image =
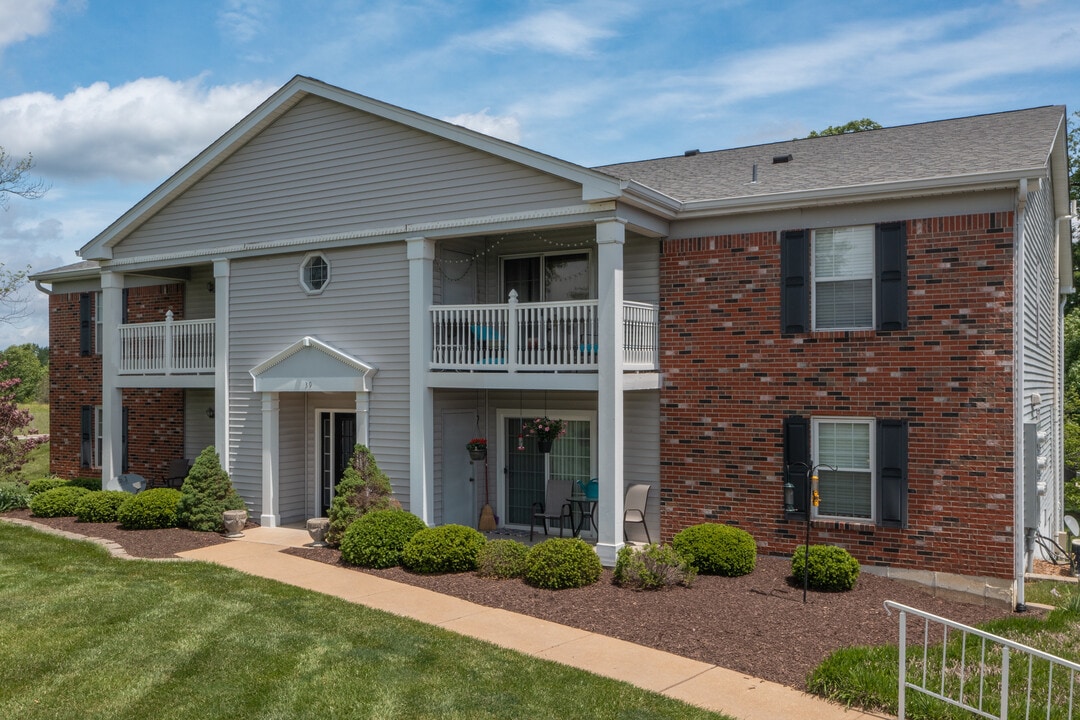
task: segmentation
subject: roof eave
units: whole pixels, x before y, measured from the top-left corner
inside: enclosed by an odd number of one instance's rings
[[[970,192],[1014,187],[1022,179],[1040,179],[1046,177],[1047,171],[1045,166],[1011,171],[940,177],[849,186],[842,186],[751,196],[743,196],[709,200],[686,202],[677,219],[686,219],[710,216],[781,210],[810,205],[825,205],[886,200],[949,193]]]

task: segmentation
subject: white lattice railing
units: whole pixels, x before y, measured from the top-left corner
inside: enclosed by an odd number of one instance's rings
[[[190,374],[213,373],[215,369],[215,319],[174,321],[170,310],[163,322],[128,324],[119,326],[121,348],[119,373],[124,374]]]
[[[432,306],[430,310],[433,334],[432,370],[482,370],[503,372],[593,370],[597,369],[599,345],[597,300],[532,303],[518,303],[513,290],[506,305],[456,305]],[[624,370],[652,370],[657,368],[657,308],[644,303],[627,302],[623,304],[624,342]]]

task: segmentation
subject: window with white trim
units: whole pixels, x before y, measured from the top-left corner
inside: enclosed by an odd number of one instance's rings
[[[820,504],[815,510],[816,516],[873,521],[874,517],[875,499],[875,431],[873,419],[857,418],[812,418],[812,455],[818,468]]]
[[[103,329],[102,306],[102,294],[100,290],[93,293],[93,311],[94,333],[94,354],[101,355],[103,350]]]
[[[874,327],[874,248],[875,226],[856,226],[814,230],[812,239],[813,325],[814,329],[866,329]]]
[[[91,460],[91,467],[100,468],[101,464],[103,440],[103,406],[95,406],[93,410],[93,440]]]
[[[325,256],[320,253],[313,253],[306,256],[301,264],[300,273],[300,284],[307,294],[317,294],[322,292],[330,281],[330,266]]]
[[[570,252],[543,253],[534,255],[503,257],[502,262],[503,288],[503,302],[512,290],[517,290],[519,302],[569,301],[590,299],[594,297],[590,253],[586,251]]]

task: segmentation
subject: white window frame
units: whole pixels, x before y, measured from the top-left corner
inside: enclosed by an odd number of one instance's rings
[[[93,408],[93,417],[92,430],[93,440],[91,448],[91,463],[90,467],[100,469],[101,463],[103,444],[103,406],[98,405]]]
[[[838,520],[871,524],[877,522],[877,483],[876,438],[876,422],[874,418],[866,417],[825,416],[811,418],[811,453],[819,476],[824,469],[819,466],[827,461],[820,454],[819,443],[820,425],[825,424],[864,424],[868,426],[869,451],[868,456],[868,468],[837,467],[837,471],[867,472],[870,485],[870,505],[868,517],[856,516],[830,515],[819,512],[819,508],[811,506],[812,518]]]
[[[596,286],[595,277],[596,273],[595,258],[590,248],[579,248],[556,251],[523,253],[499,256],[499,293],[505,288],[505,261],[529,258],[540,258],[541,266],[540,290],[542,296],[540,302],[547,302],[546,288],[543,282],[543,269],[546,258],[567,255],[586,255],[588,267],[588,300],[596,300]],[[507,298],[503,297],[501,301],[505,302]],[[561,302],[577,302],[576,300]]]
[[[313,252],[305,255],[299,266],[299,283],[304,292],[310,295],[316,295],[320,294],[327,288],[331,281],[331,264],[325,254],[321,252]],[[309,263],[316,259],[321,259],[325,267],[325,280],[319,287],[314,287],[311,283]]]
[[[525,418],[546,416],[555,419],[582,421],[590,423],[590,467],[591,477],[598,477],[598,415],[597,411],[529,408],[496,408],[496,419],[497,427],[496,440],[499,451],[499,466],[506,468],[510,464],[507,454],[514,451],[517,445],[517,438],[508,436],[506,428],[506,418]],[[503,519],[508,518],[507,500],[508,490],[508,477],[502,472],[496,482],[496,502],[497,512]],[[526,525],[504,523],[506,527],[517,529],[526,529]],[[550,467],[550,457],[546,455],[545,466]]]
[[[96,291],[92,293],[94,332],[94,355],[101,355],[103,350],[103,324],[102,301],[102,291]]]
[[[810,264],[811,286],[810,308],[811,314],[811,327],[816,331],[872,330],[876,327],[877,317],[876,240],[877,230],[875,225],[846,225],[811,230]],[[819,231],[853,230],[867,227],[870,231],[870,247],[871,263],[867,275],[859,275],[832,277],[819,276],[817,266],[817,236]],[[869,300],[871,307],[870,321],[868,325],[838,326],[820,327],[818,319],[818,284],[822,283],[853,280],[870,280],[870,296]]]

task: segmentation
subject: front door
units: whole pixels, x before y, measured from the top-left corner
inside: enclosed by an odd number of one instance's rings
[[[326,516],[332,500],[335,487],[349,463],[356,441],[356,413],[327,411],[319,413],[319,447],[320,467],[319,516]]]
[[[478,517],[476,492],[482,493],[486,461],[471,462],[465,445],[479,434],[473,425],[474,413],[470,412],[448,412],[443,415],[442,524],[457,524],[475,527]]]

